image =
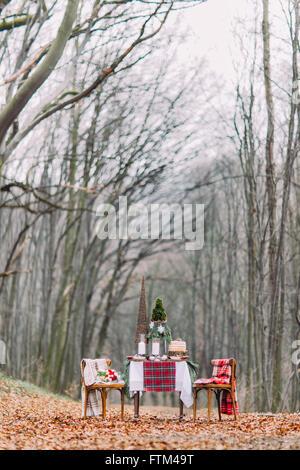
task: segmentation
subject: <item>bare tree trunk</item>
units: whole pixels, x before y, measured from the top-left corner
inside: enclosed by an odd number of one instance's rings
[[[263,20],[262,24],[263,40],[263,63],[265,86],[265,96],[267,108],[267,132],[265,153],[266,157],[266,175],[268,202],[269,234],[270,234],[269,247],[269,273],[270,295],[274,295],[275,274],[276,236],[275,232],[276,216],[276,190],[275,175],[274,152],[274,105],[272,92],[271,69],[270,35],[269,14],[269,0],[263,0]]]
[[[55,67],[62,55],[66,44],[72,31],[72,26],[76,17],[79,0],[68,0],[64,16],[56,37],[51,46],[44,61],[42,63],[37,69],[25,82],[18,90],[16,94],[5,107],[0,114],[0,147],[9,128],[31,98],[53,71]]]

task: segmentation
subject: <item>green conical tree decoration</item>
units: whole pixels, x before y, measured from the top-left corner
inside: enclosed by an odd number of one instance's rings
[[[161,298],[157,298],[154,309],[152,310],[151,321],[148,332],[146,338],[152,340],[155,338],[160,338],[164,339],[169,343],[171,342],[172,338],[170,329],[167,324],[167,315]]]
[[[152,311],[151,321],[166,321],[167,317],[166,312],[164,307],[163,302],[161,298],[157,298],[156,301],[155,307]]]

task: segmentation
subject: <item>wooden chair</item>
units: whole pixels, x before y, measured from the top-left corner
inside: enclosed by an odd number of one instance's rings
[[[196,417],[196,407],[197,395],[200,390],[206,390],[208,397],[208,422],[210,421],[211,403],[212,393],[214,392],[216,396],[217,401],[218,409],[219,420],[222,421],[221,414],[221,405],[220,400],[221,392],[225,390],[229,392],[231,397],[234,415],[234,419],[236,420],[237,416],[235,404],[235,392],[236,370],[236,363],[235,359],[231,358],[230,360],[231,370],[230,384],[201,384],[193,383],[193,420],[195,423]],[[212,366],[214,361],[211,361]]]
[[[86,417],[86,412],[87,408],[88,396],[89,391],[94,390],[99,390],[101,394],[102,404],[102,416],[104,420],[106,417],[106,405],[108,392],[111,390],[119,390],[121,397],[121,419],[124,420],[124,406],[125,388],[125,384],[113,384],[115,383],[107,384],[95,384],[90,386],[86,386],[84,379],[84,375],[85,361],[82,361],[82,368],[81,381],[85,391],[84,408],[84,420]],[[109,363],[108,365],[110,365],[110,361]]]

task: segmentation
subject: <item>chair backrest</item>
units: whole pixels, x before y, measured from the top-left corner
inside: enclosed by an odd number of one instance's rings
[[[100,358],[98,359],[92,359],[94,366],[94,372],[96,373],[99,369],[98,365],[100,364],[100,360],[103,364],[103,367],[99,367],[107,370],[111,363],[111,360],[106,358]],[[81,364],[81,380],[84,385],[86,385],[85,383],[84,376],[84,372],[86,365],[87,361],[89,361],[89,359],[82,359]]]
[[[213,371],[212,376],[215,377],[221,378],[227,381],[229,382],[227,383],[233,384],[236,378],[236,362],[234,358],[230,358],[228,359],[214,359],[210,362],[213,366]]]

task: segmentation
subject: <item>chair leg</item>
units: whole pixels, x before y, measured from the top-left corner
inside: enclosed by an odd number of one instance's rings
[[[197,390],[195,387],[193,390],[193,420],[195,423],[196,419],[196,410],[197,402],[196,404],[197,400]]]
[[[221,392],[218,390],[216,393],[217,403],[218,407],[218,411],[219,421],[223,420],[222,419],[221,415],[221,411],[220,400]]]
[[[236,410],[235,401],[235,395],[233,390],[231,390],[230,393],[232,401],[233,408],[234,414],[234,420],[237,420]]]
[[[103,389],[99,389],[101,390],[102,406],[102,415],[103,419],[106,419],[106,407],[107,391],[104,387]]]
[[[121,390],[120,388],[121,398],[121,420],[124,420],[124,403],[125,391],[123,387]]]
[[[211,389],[207,389],[208,399],[208,422],[210,422],[210,418],[211,406],[212,390]]]
[[[88,400],[88,391],[85,387],[85,391],[84,406],[84,419],[86,419],[87,404]]]

